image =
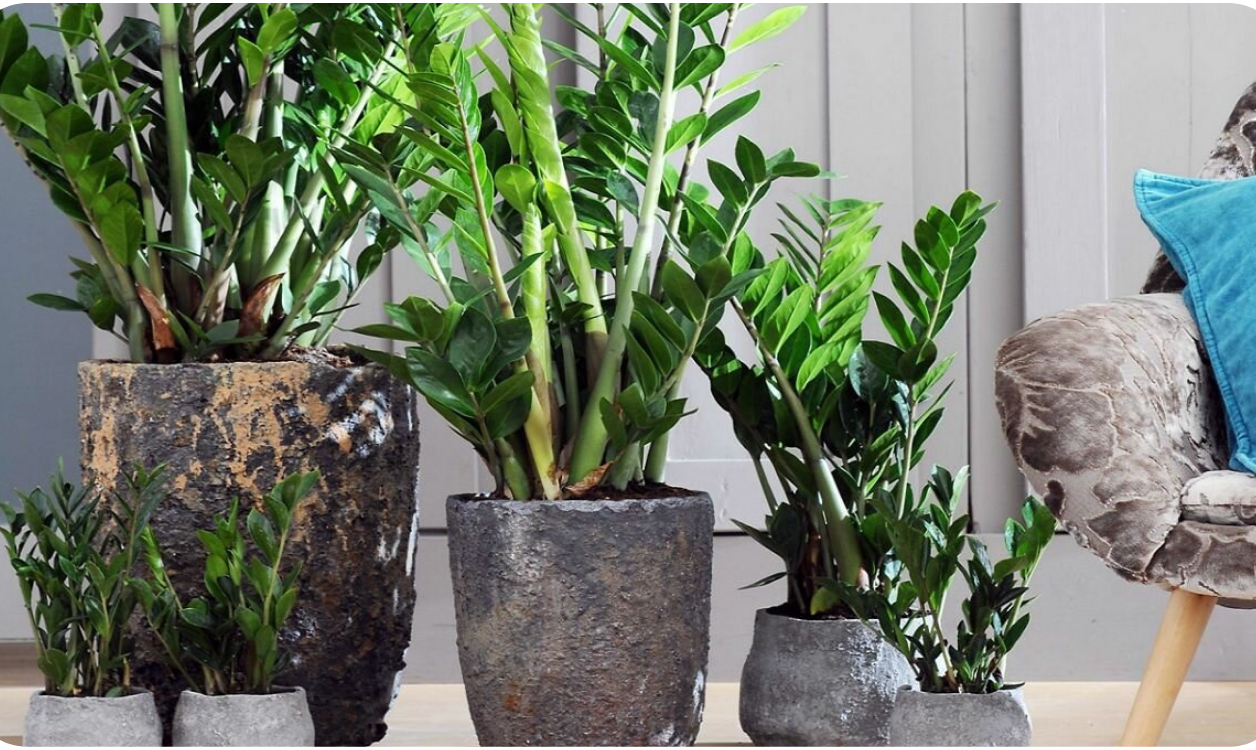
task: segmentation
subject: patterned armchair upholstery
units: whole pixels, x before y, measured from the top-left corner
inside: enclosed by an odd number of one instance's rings
[[[996,398],[1006,438],[1025,476],[1074,538],[1126,579],[1166,587],[1173,592],[1121,742],[1128,747],[1157,744],[1215,605],[1256,606],[1256,475],[1227,471],[1228,445],[1222,405],[1197,328],[1181,297],[1183,283],[1162,254],[1158,254],[1141,295],[1080,307],[1039,319],[1007,340],[996,355]],[[1201,175],[1213,179],[1232,179],[1256,175],[1256,87],[1254,83],[1240,98]]]
[[[1074,538],[1127,579],[1233,600],[1256,600],[1256,476],[1226,471],[1227,445],[1221,405],[1197,328],[1178,293],[1184,284],[1163,256],[1158,253],[1142,295],[1077,308],[1040,319],[1005,341],[996,358],[996,396],[1005,436],[1022,471]],[[1256,87],[1254,83],[1241,98],[1201,175],[1225,180],[1252,175],[1256,135]]]

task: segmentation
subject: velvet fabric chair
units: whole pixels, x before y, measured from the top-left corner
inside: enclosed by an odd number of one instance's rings
[[[1227,435],[1222,406],[1198,330],[1181,298],[1182,281],[1160,253],[1140,295],[1080,307],[1040,319],[1005,341],[997,356],[996,396],[1006,438],[1025,476],[1075,540],[1128,580],[1169,588],[1173,592],[1122,739],[1127,747],[1157,744],[1214,605],[1252,607],[1256,602],[1256,475],[1227,471]],[[1239,101],[1200,176],[1229,180],[1256,174],[1256,87],[1253,83]]]

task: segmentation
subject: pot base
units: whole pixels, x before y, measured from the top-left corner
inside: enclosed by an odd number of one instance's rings
[[[904,747],[1016,747],[1029,746],[1032,739],[1031,721],[1020,687],[988,694],[934,693],[905,690],[898,693],[890,723],[890,745]]]

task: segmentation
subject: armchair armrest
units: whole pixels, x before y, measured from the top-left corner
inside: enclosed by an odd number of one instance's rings
[[[1077,541],[1094,552],[1125,578],[1146,582],[1153,559],[1180,520],[1180,498],[1186,482],[1204,472],[1225,467],[1227,446],[1223,411],[1196,327],[1179,294],[1149,294],[1081,307],[1038,320],[1007,340],[997,353],[996,398],[1006,439],[1026,478]]]

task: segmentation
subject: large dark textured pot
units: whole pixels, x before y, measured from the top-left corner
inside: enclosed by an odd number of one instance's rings
[[[287,474],[318,469],[323,479],[297,512],[287,558],[303,565],[299,602],[281,640],[292,652],[293,665],[281,681],[306,688],[320,745],[366,745],[385,736],[384,720],[405,662],[415,601],[414,566],[417,534],[418,428],[415,393],[377,366],[340,366],[332,359],[310,362],[156,365],[86,362],[79,367],[82,476],[107,488],[118,487],[127,466],[169,464],[170,496],[151,521],[174,581],[198,593],[205,555],[194,531],[211,527],[213,516],[226,510],[234,496],[251,503]],[[167,720],[182,686],[167,674],[152,643],[141,638],[135,663],[138,683],[152,688]]]
[[[825,620],[801,619],[761,609],[756,616],[753,644],[743,670],[740,689],[740,724],[756,746],[883,746],[889,738],[889,721],[899,688],[915,683],[908,661],[861,621],[849,619]]]
[[[547,501],[522,502],[459,496],[448,499],[447,516],[460,662],[470,710],[480,744],[487,746],[670,746],[694,743],[703,711],[709,641],[713,508],[707,494],[651,499]]]

